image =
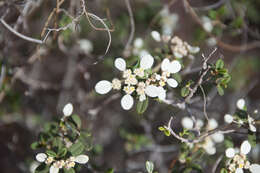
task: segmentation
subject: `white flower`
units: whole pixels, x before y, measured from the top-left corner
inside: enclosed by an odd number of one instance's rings
[[[169,59],[165,58],[162,63],[161,66],[161,70],[165,72],[176,73],[180,71],[181,69],[181,63],[180,65],[179,61],[175,60],[171,62],[170,63]]]
[[[123,78],[129,78],[132,73],[133,72],[129,69],[128,69],[124,71],[123,74]]]
[[[108,81],[104,80],[100,81],[95,85],[95,91],[100,94],[105,94],[109,92],[112,88],[112,83]]]
[[[254,120],[249,114],[248,117],[248,122],[250,131],[255,132],[256,132],[256,127],[254,125]]]
[[[126,92],[125,93],[130,95],[131,94],[135,91],[135,87],[129,85],[127,86],[126,86],[122,89]]]
[[[69,103],[65,105],[63,109],[63,113],[65,117],[67,117],[71,115],[73,111],[73,105],[70,103]]]
[[[246,155],[250,152],[251,148],[251,145],[250,144],[247,140],[245,141],[241,144],[240,151],[240,153]]]
[[[245,106],[245,100],[242,98],[238,100],[236,104],[237,108],[241,110],[243,110]]]
[[[134,47],[139,49],[143,47],[143,39],[141,38],[136,38],[134,41]]]
[[[210,137],[207,137],[205,140],[205,144],[204,142],[203,147],[208,154],[210,155],[214,155],[216,152],[215,144],[214,143]]]
[[[114,60],[114,65],[117,69],[121,71],[125,71],[126,69],[126,61],[122,58],[116,58],[115,62]]]
[[[58,173],[59,172],[59,168],[53,165],[51,166],[49,171],[51,172],[49,173]]]
[[[161,40],[161,36],[159,32],[157,31],[152,31],[151,34],[152,37],[155,41],[160,42]]]
[[[203,27],[207,32],[211,32],[213,30],[213,26],[210,18],[209,18],[205,16],[203,16],[202,19]]]
[[[144,75],[144,69],[142,68],[138,68],[134,70],[134,74],[135,74],[140,77],[144,77],[145,73]]]
[[[128,94],[126,95],[124,95],[121,100],[121,106],[124,110],[128,110],[131,109],[134,103],[134,100],[132,96]]]
[[[241,168],[237,168],[235,172],[236,173],[244,173],[243,169]]]
[[[258,164],[251,164],[249,168],[249,170],[253,173],[259,173],[260,171],[260,165]]]
[[[139,96],[139,101],[141,102],[145,100],[146,100],[146,98],[145,94],[143,94]]]
[[[188,117],[184,117],[181,122],[182,126],[187,129],[192,129],[193,128],[193,124],[194,124],[192,119]]]
[[[144,95],[145,93],[145,86],[146,86],[144,82],[140,82],[139,81],[138,86],[136,90],[137,94],[140,95]]]
[[[120,90],[121,88],[121,81],[119,79],[115,78],[112,80],[112,88],[116,90]]]
[[[78,41],[80,48],[83,52],[87,54],[92,52],[93,50],[93,46],[92,42],[86,39],[82,39]]]
[[[140,67],[144,69],[144,70],[149,69],[153,66],[154,60],[154,58],[149,54],[145,54],[147,55],[141,56]]]
[[[208,130],[212,130],[218,127],[218,123],[215,119],[211,118],[213,119],[209,119],[208,124]]]
[[[218,132],[219,133],[216,133],[212,135],[211,136],[215,143],[220,143],[224,141],[224,135],[223,134]]]
[[[233,158],[235,155],[235,149],[233,148],[228,148],[228,150],[227,148],[225,152],[226,156],[226,157],[231,158]]]
[[[233,116],[229,114],[225,114],[224,118],[225,122],[229,124],[233,122]]]
[[[37,161],[42,163],[43,161],[44,163],[47,158],[47,155],[44,153],[39,153],[36,155],[36,159]]]
[[[138,79],[137,81],[136,76],[131,74],[125,81],[125,84],[130,85],[136,85],[138,83]]]

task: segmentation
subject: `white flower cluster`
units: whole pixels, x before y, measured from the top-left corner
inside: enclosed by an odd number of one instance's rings
[[[174,13],[170,13],[169,9],[166,5],[160,13],[161,18],[162,17],[161,21],[162,29],[162,33],[165,35],[172,35],[174,30],[177,26],[177,23],[179,18],[178,14]]]
[[[38,153],[36,156],[36,160],[41,163],[44,163],[48,165],[51,165],[50,168],[49,172],[52,173],[57,173],[60,171],[58,170],[63,168],[67,169],[74,168],[75,164],[77,163],[82,164],[86,164],[88,162],[89,158],[87,155],[79,155],[75,157],[71,157],[65,160],[56,160],[52,157],[49,156],[49,157],[44,153]]]
[[[248,141],[244,141],[241,145],[240,147],[240,151],[234,148],[230,148],[226,149],[226,157],[230,159],[227,161],[228,169],[230,172],[231,173],[243,173],[244,171],[245,170],[243,169],[248,170],[252,173],[259,173],[260,171],[260,165],[258,164],[250,164],[246,156],[251,150],[251,146],[249,142]]]
[[[224,117],[225,122],[229,124],[233,122],[240,125],[245,125],[243,124],[248,123],[249,129],[250,131],[255,132],[256,132],[255,122],[255,118],[254,120],[250,115],[248,115],[247,120],[247,122],[243,121],[240,119],[238,119],[229,114],[226,114]],[[246,106],[246,104],[245,100],[241,98],[237,101],[236,105],[239,110],[245,110]]]
[[[155,31],[152,31],[151,34],[152,38],[156,41],[158,42],[162,41],[166,43],[168,43],[170,40],[171,45],[170,47],[172,51],[172,52],[176,58],[181,58],[194,54],[198,53],[200,50],[200,48],[198,47],[194,47],[190,45],[186,42],[182,40],[177,36],[174,36],[172,39],[170,35],[165,35],[161,36],[159,32]]]
[[[108,93],[111,89],[118,90],[122,90],[125,94],[121,100],[121,105],[123,109],[127,110],[131,109],[134,103],[134,97],[138,98],[140,102],[147,99],[146,95],[153,98],[158,98],[161,100],[166,100],[166,84],[175,89],[178,85],[178,83],[175,79],[171,78],[171,74],[178,73],[181,69],[181,65],[179,61],[175,60],[171,61],[167,58],[162,61],[161,68],[161,74],[153,73],[151,69],[154,63],[154,58],[149,54],[145,54],[147,55],[142,56],[140,60],[140,66],[133,69],[127,69],[125,60],[122,58],[117,58],[114,63],[114,66],[123,73],[122,80],[116,78],[111,81],[103,80],[98,82],[95,87],[95,91],[100,94],[104,94]]]
[[[204,142],[201,144],[199,144],[201,148],[202,147],[207,153],[207,154],[212,155],[214,155],[216,152],[216,146],[215,148],[216,143],[222,143],[224,140],[224,135],[222,133],[216,132],[218,133],[215,133],[205,138]],[[208,131],[216,129],[218,127],[218,123],[215,119],[211,118],[213,119],[209,119],[208,123],[206,127],[207,132]]]
[[[214,155],[216,153],[216,149],[215,145],[216,143],[220,143],[224,141],[224,135],[220,133],[215,133],[205,138],[205,140],[201,143],[197,144],[198,147],[203,148],[206,152],[206,153],[210,155]],[[191,129],[201,129],[204,125],[203,121],[199,119],[196,120],[195,126],[194,128],[194,123],[192,119],[188,117],[184,117],[181,122],[183,127],[190,130]],[[206,130],[209,131],[214,129],[218,127],[218,123],[215,119],[211,118],[213,119],[209,119],[208,123],[206,127]],[[193,147],[192,145],[191,147]]]

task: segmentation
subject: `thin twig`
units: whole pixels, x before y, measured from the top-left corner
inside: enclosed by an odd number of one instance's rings
[[[128,55],[128,53],[130,50],[129,51],[130,47],[130,46],[133,40],[135,31],[135,25],[134,18],[130,2],[128,1],[130,0],[125,0],[125,1],[129,15],[130,19],[131,30],[130,35],[127,42],[124,50],[124,54]]]
[[[13,29],[13,28],[2,19],[0,19],[0,22],[11,32],[17,36],[27,41],[39,44],[43,44],[45,43],[41,40],[29,37],[22,34]]]
[[[204,105],[203,108],[204,115],[207,120],[209,120],[206,110],[207,101],[205,92],[202,86],[203,85],[199,85],[201,90],[203,94]]]

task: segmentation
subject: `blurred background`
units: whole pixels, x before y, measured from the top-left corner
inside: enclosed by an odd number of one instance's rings
[[[118,71],[113,68],[113,62],[116,57],[125,57],[129,63],[135,60],[137,56],[129,56],[129,51],[136,38],[142,38],[146,50],[152,53],[163,46],[154,42],[149,34],[154,30],[167,35],[176,35],[190,44],[201,48],[200,53],[196,55],[193,67],[195,69],[201,66],[202,59],[201,54],[207,55],[217,46],[217,50],[212,61],[222,58],[227,66],[232,77],[231,82],[222,97],[218,96],[216,90],[210,87],[206,88],[206,94],[212,98],[208,107],[209,117],[214,118],[222,125],[224,114],[234,112],[236,100],[240,98],[245,98],[250,112],[260,107],[260,1],[256,0],[199,0],[195,1],[159,0],[129,0],[132,10],[135,30],[133,40],[129,50],[125,48],[130,34],[133,29],[127,7],[127,0],[86,0],[86,10],[98,16],[106,22],[111,31],[112,41],[108,53],[103,57],[108,41],[107,31],[94,29],[90,24],[89,19],[97,27],[104,27],[98,21],[84,17],[64,31],[52,32],[46,40],[46,44],[38,45],[20,38],[15,35],[1,23],[0,30],[0,60],[1,66],[0,91],[0,165],[2,173],[11,173],[30,172],[34,161],[35,153],[30,147],[45,122],[60,118],[62,114],[62,107],[70,101],[74,106],[74,111],[82,118],[84,127],[92,133],[93,147],[89,154],[91,167],[97,172],[103,172],[112,167],[118,172],[133,172],[144,171],[146,159],[154,161],[156,169],[160,172],[167,172],[178,155],[179,149],[178,141],[172,137],[168,139],[158,130],[158,126],[165,124],[173,114],[176,131],[181,129],[181,120],[187,113],[163,104],[159,104],[151,101],[148,110],[142,115],[138,115],[135,110],[125,111],[120,107],[120,98],[113,93],[100,96],[93,91],[95,84],[102,79],[110,80],[115,76],[119,76]],[[43,39],[40,35],[52,11],[56,6],[56,1],[50,0],[0,0],[0,17],[13,28],[24,35],[34,38]],[[80,1],[65,0],[60,7],[67,10],[74,18],[82,12]],[[47,28],[63,27],[70,23],[72,19],[61,13],[50,21]],[[195,116],[203,119],[203,102],[199,102],[193,105],[192,111]],[[260,146],[256,146],[253,158],[255,162],[260,162]],[[183,80],[190,78],[197,80],[199,70],[184,76]],[[219,154],[209,157],[209,162],[214,162]],[[240,141],[243,136],[235,135],[234,140]],[[177,90],[173,95],[179,98]],[[205,170],[211,165],[204,165]]]

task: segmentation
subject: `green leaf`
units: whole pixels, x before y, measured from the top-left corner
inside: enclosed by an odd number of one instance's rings
[[[31,144],[31,148],[34,150],[38,148],[40,147],[38,146],[40,146],[38,142],[34,142]]]
[[[51,157],[56,157],[57,155],[54,151],[50,150],[48,150],[47,149],[46,154]]]
[[[209,13],[209,17],[214,20],[217,18],[217,12],[214,10],[210,10]]]
[[[165,129],[164,132],[164,133],[166,136],[170,136],[171,134],[169,130]]]
[[[61,158],[65,156],[67,153],[67,149],[65,148],[61,148],[58,152],[58,156]]]
[[[223,96],[224,94],[224,89],[219,85],[217,85],[217,90],[220,96]]]
[[[71,116],[71,117],[73,121],[77,126],[79,129],[81,126],[81,120],[79,116],[74,114],[74,115]]]
[[[107,173],[114,173],[114,172],[113,168],[109,168],[106,172]]]
[[[224,68],[224,61],[222,59],[218,59],[216,63],[216,67],[217,69],[221,69]]]
[[[164,131],[165,129],[165,128],[161,126],[157,128],[161,131]]]
[[[147,99],[141,102],[139,101],[137,104],[137,113],[139,114],[143,114],[146,110],[148,107],[149,102],[148,104],[148,98],[145,98]]]
[[[256,137],[255,133],[251,133],[251,131],[249,135],[248,133],[248,140],[252,147],[255,147],[257,142],[256,141]]]
[[[188,96],[188,95],[190,92],[188,87],[183,87],[181,90],[181,96],[184,97]]]
[[[146,169],[148,173],[153,173],[154,165],[151,161],[146,161]]]
[[[64,173],[75,173],[75,172],[74,168],[69,168],[71,169],[63,169]]]
[[[72,155],[75,156],[82,154],[83,150],[84,152],[85,146],[80,142],[78,142],[74,144],[69,148],[69,153],[70,151]]]
[[[48,173],[49,171],[49,166],[44,163],[43,163],[37,167],[34,173]]]
[[[228,171],[224,168],[222,168],[220,172],[221,173],[228,173]]]

